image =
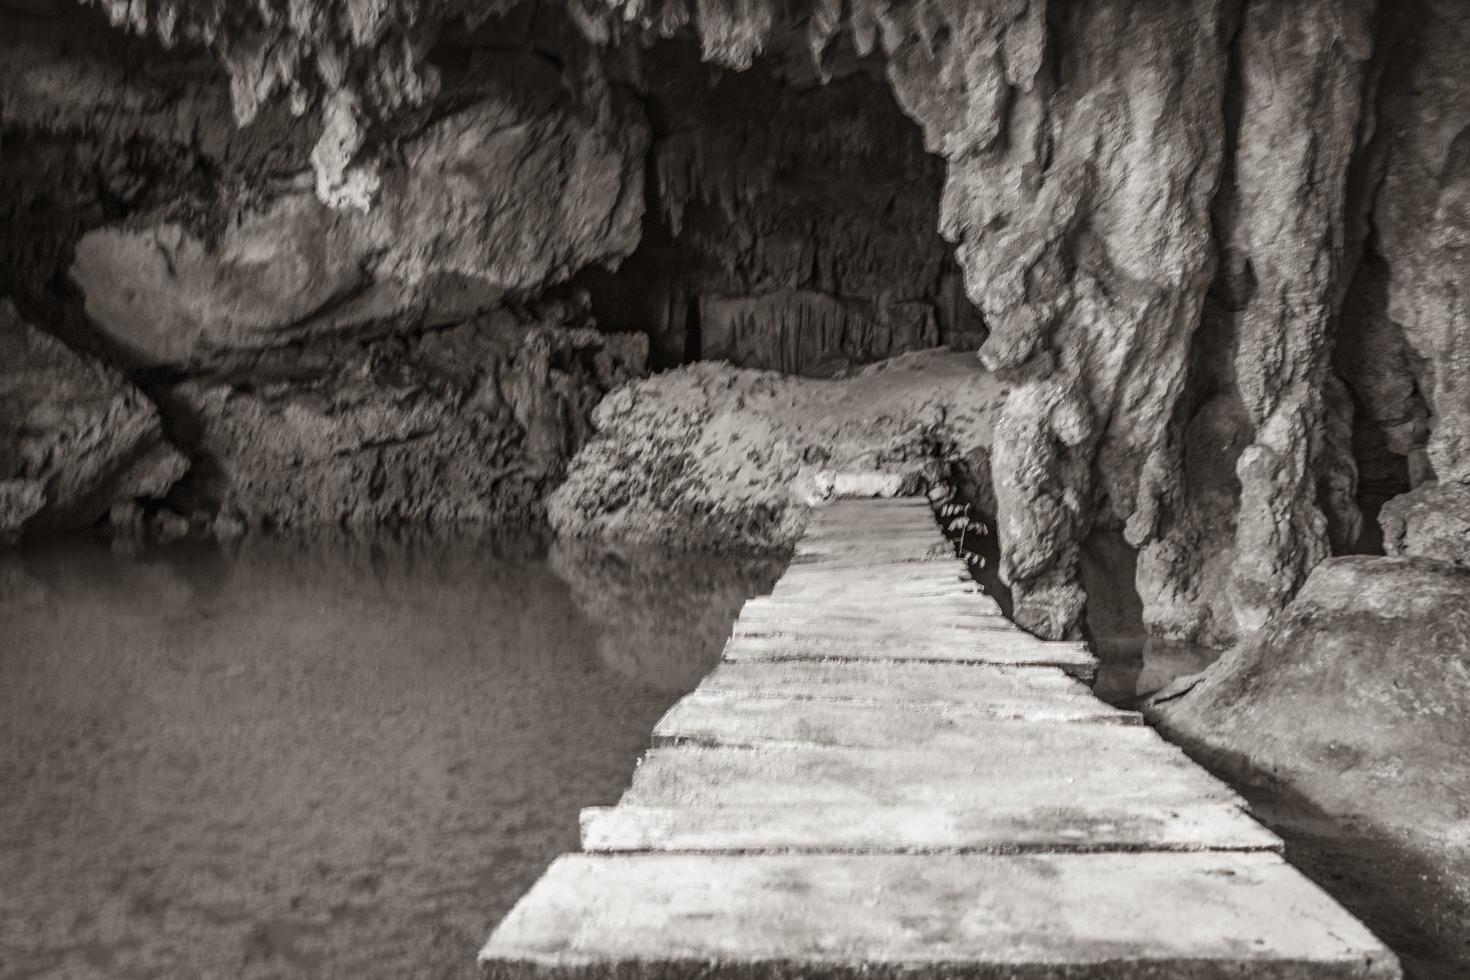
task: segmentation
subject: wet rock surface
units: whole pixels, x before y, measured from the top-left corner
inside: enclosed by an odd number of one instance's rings
[[[829,494],[843,473],[888,473],[889,493],[905,483],[915,491],[947,471],[952,461],[989,459],[994,417],[1004,390],[970,355],[936,351],[903,355],[837,380],[802,379],[707,362],[663,373],[616,391],[592,415],[597,435],[576,458],[565,483],[548,500],[551,524],[561,535],[719,550],[762,550],[789,548],[804,527],[809,504]]]
[[[1470,917],[1470,643],[1470,570],[1427,558],[1334,558],[1318,565],[1297,597],[1258,637],[1226,654],[1212,668],[1157,695],[1148,715],[1170,737],[1238,784],[1254,785],[1284,824],[1307,841],[1318,873],[1326,874],[1334,853],[1346,866],[1331,872],[1348,886],[1370,922],[1399,951],[1423,962],[1408,975],[1445,978],[1461,975],[1470,962],[1463,940]],[[1353,867],[1360,855],[1383,875],[1372,883]]]
[[[115,506],[126,506],[139,498],[161,498],[188,468],[188,461],[165,440],[158,408],[114,370],[74,351],[21,319],[10,302],[0,300],[0,543],[12,543],[24,534],[90,526]]]

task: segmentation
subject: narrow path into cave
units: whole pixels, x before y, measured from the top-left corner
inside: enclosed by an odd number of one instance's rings
[[[617,806],[583,811],[582,854],[562,856],[492,935],[480,958],[485,977],[700,976],[836,975],[1102,976],[1396,978],[1402,974],[1392,953],[1280,856],[1281,840],[1246,815],[1242,799],[1129,713],[1109,706],[1087,691],[1097,663],[1085,644],[1040,641],[1017,629],[962,572],[923,499],[843,500],[817,510],[773,595],[746,603],[718,668],[658,722],[653,742]]]

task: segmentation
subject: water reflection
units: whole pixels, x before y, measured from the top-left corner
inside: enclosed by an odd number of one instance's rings
[[[1179,678],[1200,672],[1220,657],[1222,650],[1187,643],[1150,638],[1140,643],[1110,641],[1105,637],[1095,638],[1094,645],[1100,664],[1094,691],[1099,697],[1115,706],[1132,709],[1139,708],[1148,698]]]
[[[204,547],[177,547],[126,557],[88,540],[0,558],[0,976],[109,977],[470,976],[474,947],[555,854],[575,847],[577,809],[617,798],[658,714],[712,666],[741,601],[775,581],[771,564],[560,549],[549,559],[545,541],[523,537],[457,544],[397,542],[247,542],[231,556]]]
[[[689,644],[718,654],[731,633],[731,626],[745,601],[752,595],[769,593],[786,565],[786,557],[737,560],[694,553],[673,553],[637,546],[613,547],[574,541],[558,541],[551,547],[551,565],[569,585],[579,609],[602,627],[597,643],[599,654],[610,669],[678,694],[692,689],[709,669],[709,657],[690,657]]]

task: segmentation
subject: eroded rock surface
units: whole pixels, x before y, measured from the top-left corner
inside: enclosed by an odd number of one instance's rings
[[[705,362],[660,374],[618,390],[600,404],[592,417],[598,435],[577,456],[565,482],[550,498],[548,509],[552,526],[564,536],[731,551],[789,548],[802,531],[810,504],[830,492],[839,474],[884,471],[892,475],[890,491],[905,481],[922,490],[921,479],[946,472],[951,461],[987,459],[992,445],[992,427],[1005,390],[967,354],[922,351],[873,365],[846,379],[805,379]]]
[[[1470,967],[1463,926],[1470,911],[1470,570],[1445,562],[1419,558],[1340,557],[1319,564],[1295,599],[1255,638],[1228,653],[1198,677],[1161,693],[1149,711],[1150,719],[1197,757],[1241,785],[1253,785],[1297,856],[1335,893],[1341,895],[1405,958],[1408,976],[1450,980]]]
[[[1383,178],[1372,215],[1377,249],[1387,267],[1385,330],[1400,334],[1412,357],[1412,375],[1431,417],[1423,447],[1428,469],[1415,482],[1433,478],[1445,483],[1470,481],[1470,266],[1465,259],[1470,243],[1470,77],[1462,55],[1470,38],[1470,7],[1452,0],[1419,0],[1393,8],[1399,42],[1385,70],[1380,114],[1386,128]]]
[[[70,275],[86,295],[88,316],[112,341],[144,363],[188,363],[347,330],[365,324],[419,317],[450,321],[493,306],[508,293],[531,291],[568,278],[583,266],[620,257],[637,245],[642,215],[642,166],[648,135],[639,109],[627,100],[609,98],[604,115],[581,114],[559,91],[560,75],[543,62],[506,57],[480,86],[479,100],[434,122],[405,148],[403,168],[385,178],[377,206],[367,213],[331,210],[300,179],[259,204],[243,207],[220,228],[199,230],[166,215],[98,229],[81,238]]]
[[[1463,484],[1426,484],[1385,504],[1380,516],[1386,553],[1396,556],[1431,558],[1470,567],[1470,487]]]
[[[1181,695],[1162,694],[1154,710],[1166,730],[1213,754],[1238,756],[1274,778],[1288,782],[1329,812],[1358,814],[1411,833],[1440,837],[1470,848],[1470,647],[1470,570],[1428,559],[1343,557],[1321,563],[1293,602],[1258,638],[1226,654]]]
[[[23,534],[89,526],[115,505],[163,496],[186,469],[189,463],[165,440],[157,407],[115,371],[74,351],[20,319],[11,303],[0,300],[0,543],[10,543]]]
[[[408,340],[382,341],[345,355],[337,351],[319,353],[319,363],[299,360],[259,367],[249,377],[192,380],[169,388],[162,398],[179,422],[182,444],[200,464],[176,496],[186,513],[218,514],[226,526],[308,529],[339,525],[362,528],[386,523],[425,526],[534,524],[540,517],[542,497],[560,480],[568,461],[590,434],[589,414],[607,390],[643,372],[645,339],[544,325],[523,326],[503,318],[486,318]]]

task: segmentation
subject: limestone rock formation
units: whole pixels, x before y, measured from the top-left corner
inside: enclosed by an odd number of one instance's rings
[[[345,356],[335,351],[321,353],[319,363],[297,360],[258,367],[251,376],[190,380],[169,388],[161,398],[178,421],[182,446],[200,462],[175,497],[186,513],[219,514],[226,526],[307,529],[342,525],[359,529],[384,524],[429,527],[536,523],[544,494],[560,480],[567,462],[590,433],[588,416],[606,391],[642,372],[647,346],[643,338],[540,325],[523,326],[497,316],[405,340],[382,341]]]
[[[648,137],[639,109],[625,99],[609,99],[604,115],[583,115],[558,91],[559,75],[545,64],[506,57],[478,87],[479,100],[432,123],[405,148],[403,168],[384,177],[379,204],[368,213],[335,211],[319,201],[311,188],[296,180],[277,195],[236,211],[220,226],[201,231],[166,215],[100,228],[81,238],[71,276],[86,295],[88,315],[109,339],[143,363],[183,363],[336,333],[367,324],[421,317],[444,322],[492,307],[508,293],[532,291],[569,277],[579,268],[629,253],[638,241],[642,211],[642,161]]]
[[[1430,417],[1424,451],[1427,468],[1414,482],[1435,478],[1443,483],[1470,482],[1470,269],[1465,260],[1470,241],[1470,83],[1463,60],[1464,45],[1470,38],[1470,8],[1453,0],[1424,0],[1395,7],[1399,45],[1385,67],[1380,115],[1384,122],[1383,174],[1372,214],[1376,249],[1387,269],[1385,321],[1379,329],[1399,335],[1411,356],[1411,375]]]
[[[1328,812],[1357,814],[1407,832],[1442,837],[1470,849],[1470,627],[1470,570],[1428,559],[1345,557],[1322,562],[1290,605],[1259,636],[1222,657],[1181,693],[1161,693],[1153,710],[1166,730],[1209,754],[1247,759],[1264,774],[1289,783]]]
[[[1463,484],[1446,484],[1430,483],[1394,498],[1383,509],[1380,516],[1386,553],[1396,556],[1431,558],[1470,567],[1470,487]]]
[[[1224,656],[1205,672],[1159,694],[1149,712],[1151,720],[1196,756],[1239,783],[1254,782],[1273,798],[1288,800],[1287,820],[1306,822],[1311,836],[1334,823],[1350,838],[1333,845],[1341,852],[1332,878],[1375,878],[1364,890],[1388,896],[1421,895],[1420,901],[1374,913],[1398,935],[1384,935],[1417,969],[1410,975],[1448,978],[1463,975],[1470,958],[1464,944],[1464,916],[1470,909],[1470,570],[1445,562],[1416,558],[1340,557],[1319,564],[1295,599],[1257,636]]]
[[[576,458],[565,482],[549,499],[551,525],[562,535],[691,549],[747,551],[790,547],[803,529],[809,505],[829,493],[840,475],[878,471],[892,474],[890,491],[907,481],[916,491],[924,478],[936,478],[958,461],[984,466],[991,452],[993,420],[1005,390],[968,355],[943,352],[911,353],[864,369],[849,378],[829,380],[803,379],[706,362],[660,374],[612,393],[593,413],[596,436]]]
[[[115,505],[164,495],[187,467],[187,461],[165,440],[157,407],[115,371],[73,351],[20,319],[11,303],[0,300],[0,543],[9,543],[23,534],[89,526]]]

